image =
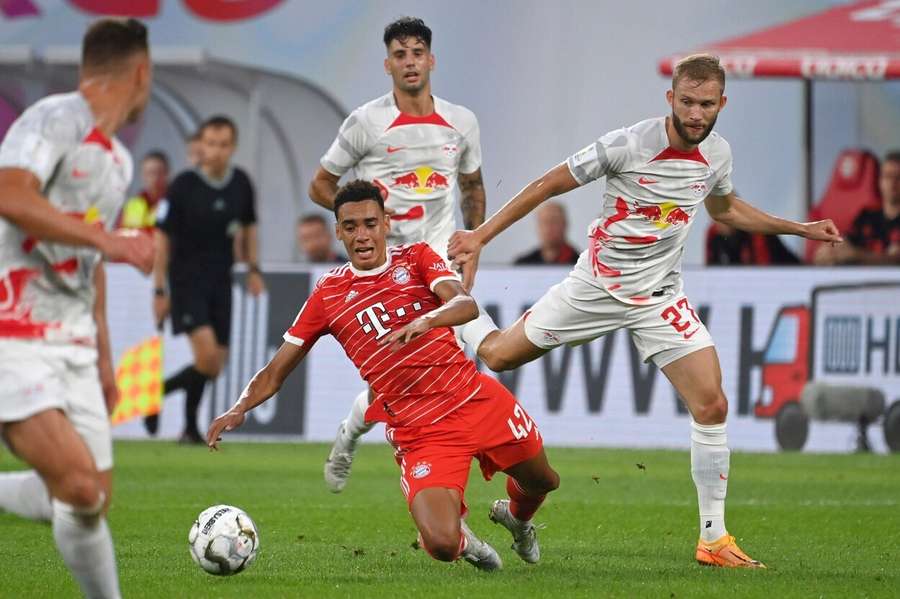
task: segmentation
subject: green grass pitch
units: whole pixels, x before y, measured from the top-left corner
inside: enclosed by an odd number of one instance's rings
[[[687,452],[643,450],[547,449],[550,460],[562,476],[562,484],[537,515],[543,560],[536,567],[522,563],[509,548],[508,533],[486,519],[490,500],[504,496],[503,475],[486,484],[473,469],[467,494],[472,529],[499,549],[506,566],[501,573],[481,573],[465,563],[441,564],[410,548],[416,534],[398,485],[398,471],[387,446],[362,447],[349,485],[342,495],[328,493],[320,475],[327,447],[307,444],[250,444],[225,441],[221,453],[160,442],[117,442],[114,505],[110,514],[124,596],[162,598],[175,597],[465,597],[705,597],[900,597],[900,456],[842,455],[764,455],[733,453],[726,522],[745,550],[771,567],[766,571],[727,571],[700,567],[692,560],[696,533],[696,501]],[[0,597],[77,597],[77,589],[55,551],[49,527],[3,514],[0,519],[4,542],[0,566]],[[209,576],[196,567],[188,555],[187,535],[194,518],[204,507],[227,502],[247,510],[260,528],[261,550],[256,563],[241,575],[225,578]],[[0,471],[22,467],[5,451],[0,454]]]

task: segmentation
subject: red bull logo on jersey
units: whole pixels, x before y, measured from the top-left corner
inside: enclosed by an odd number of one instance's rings
[[[449,188],[450,184],[449,178],[429,166],[423,166],[415,169],[414,171],[394,177],[393,182],[393,187],[403,187],[420,194],[427,194],[435,191]]]
[[[658,228],[662,229],[674,225],[684,225],[688,223],[690,219],[690,215],[685,211],[673,202],[665,202],[660,205],[636,205],[632,212],[634,214],[643,217],[652,222]]]

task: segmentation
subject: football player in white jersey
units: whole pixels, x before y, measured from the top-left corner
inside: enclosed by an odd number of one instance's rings
[[[93,24],[84,35],[78,91],[46,97],[27,109],[10,128],[0,148],[0,431],[9,448],[35,470],[0,475],[0,508],[33,519],[51,519],[55,544],[86,597],[120,597],[113,545],[105,515],[111,491],[112,445],[108,412],[117,400],[104,310],[105,294],[103,259],[130,263],[147,274],[152,267],[153,245],[150,236],[135,232],[128,236],[111,233],[132,176],[133,164],[128,150],[113,136],[118,129],[140,117],[149,97],[152,76],[145,25],[135,20],[104,19]]]
[[[431,31],[421,19],[406,17],[386,25],[383,39],[388,53],[383,66],[393,82],[392,91],[354,110],[342,125],[335,140],[324,156],[308,191],[315,202],[331,211],[340,177],[353,168],[356,178],[371,181],[382,190],[387,211],[391,216],[390,246],[425,241],[446,260],[446,247],[455,229],[455,194],[458,187],[463,220],[467,228],[476,228],[484,221],[485,197],[481,171],[481,152],[478,122],[472,111],[431,95],[430,75],[436,63],[431,50]],[[347,483],[357,440],[372,427],[364,422],[364,413],[370,402],[370,395],[368,389],[358,395],[347,418],[342,422],[324,469],[326,483],[333,492],[340,492]],[[478,259],[474,253],[462,270],[463,285],[467,291],[473,286]]]
[[[700,564],[729,567],[765,567],[742,552],[724,525],[724,509],[730,454],[726,440],[727,400],[722,390],[720,366],[711,337],[683,293],[680,272],[681,255],[688,230],[702,202],[713,219],[752,233],[793,234],[820,241],[841,242],[839,232],[830,220],[802,224],[770,216],[736,197],[731,182],[732,158],[728,143],[712,130],[719,112],[725,105],[725,74],[716,57],[696,54],[677,63],[667,100],[672,110],[670,116],[650,119],[607,134],[527,186],[476,230],[455,232],[448,253],[462,264],[496,236],[547,199],[606,176],[607,184],[600,217],[590,226],[589,245],[568,277],[550,290],[512,326],[500,332],[485,314],[463,328],[463,338],[493,370],[513,369],[562,344],[584,343],[620,328],[628,329],[644,361],[652,361],[664,372],[688,406],[691,417],[691,472],[697,489],[700,518],[700,537],[695,556]]]

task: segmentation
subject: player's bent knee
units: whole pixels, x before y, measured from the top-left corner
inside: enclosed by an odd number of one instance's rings
[[[726,421],[728,410],[728,404],[727,399],[720,389],[716,392],[711,392],[709,398],[698,406],[695,406],[693,416],[695,421],[701,424],[719,424]]]
[[[458,558],[460,549],[460,538],[459,533],[455,536],[446,534],[423,536],[423,540],[426,550],[431,557],[439,561],[451,562]]]
[[[545,495],[557,489],[560,483],[560,478],[557,472],[550,467],[544,472],[523,484],[522,480],[516,482],[531,495]]]
[[[90,510],[99,505],[103,494],[94,473],[74,471],[67,474],[59,486],[55,494],[57,499],[79,510]]]

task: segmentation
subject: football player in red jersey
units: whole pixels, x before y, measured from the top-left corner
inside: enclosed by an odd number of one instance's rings
[[[336,231],[350,257],[350,262],[323,275],[284,336],[285,342],[269,363],[253,377],[233,407],[213,421],[206,436],[209,447],[216,449],[222,433],[240,427],[247,412],[272,397],[321,335],[333,334],[376,396],[366,413],[366,421],[383,421],[401,471],[401,486],[419,532],[419,542],[433,558],[447,562],[462,557],[480,569],[495,570],[503,565],[495,550],[475,536],[463,521],[467,511],[464,495],[471,459],[477,457],[486,480],[500,470],[507,474],[508,499],[494,501],[489,517],[513,533],[513,549],[525,562],[538,562],[539,550],[531,520],[547,493],[557,488],[560,478],[547,462],[538,428],[511,394],[494,379],[478,372],[475,365],[460,349],[451,328],[477,317],[478,307],[445,261],[424,242],[389,248],[385,240],[390,224],[379,189],[371,183],[355,180],[339,190],[335,199]]]

